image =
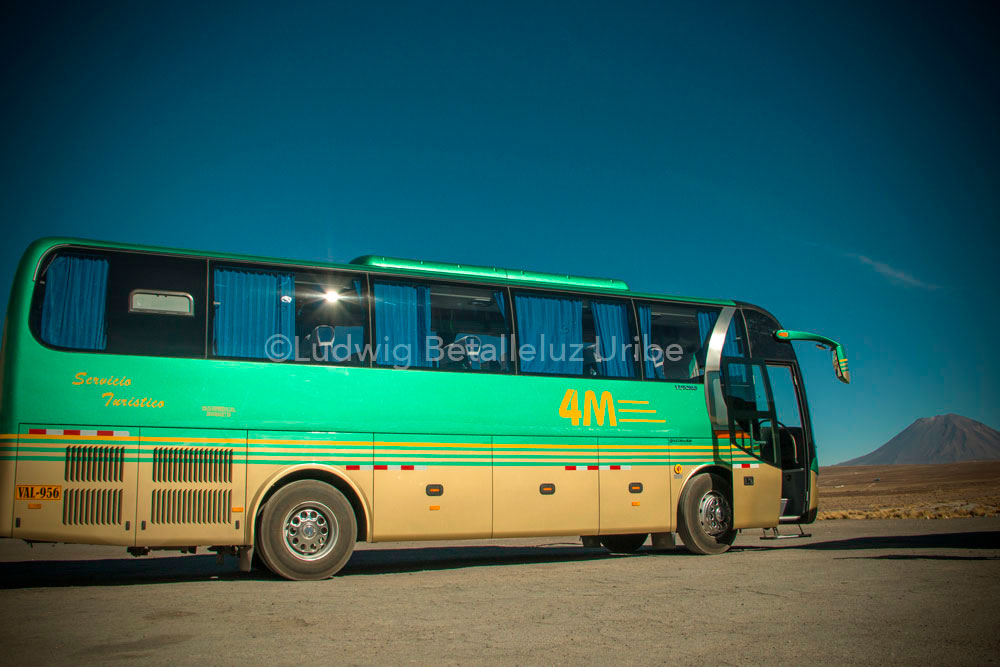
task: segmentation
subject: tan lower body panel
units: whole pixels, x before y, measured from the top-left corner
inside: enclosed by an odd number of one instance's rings
[[[0,537],[10,537],[12,534],[13,522],[13,495],[8,493],[4,493],[0,495]],[[15,480],[15,471],[16,465],[11,451],[10,460],[0,460],[0,489],[10,489],[14,488]]]
[[[492,478],[490,466],[435,466],[431,464],[411,470],[376,470],[374,478],[374,505],[376,509],[373,541],[486,538],[491,535]],[[440,495],[428,495],[428,486],[434,494],[440,489]]]
[[[808,512],[814,512],[818,507],[818,476],[816,472],[810,469],[809,474],[809,505]]]
[[[600,470],[600,535],[657,532],[670,532],[673,528],[670,506],[671,469],[668,465],[660,466],[636,466],[629,470]]]
[[[734,528],[774,527],[778,525],[780,505],[782,473],[780,468],[763,462],[752,468],[733,467],[733,500]]]
[[[142,428],[140,434],[140,459],[138,467],[138,492],[136,546],[241,545],[244,540],[246,485],[246,430]]]
[[[108,426],[58,426],[25,424],[20,427],[13,504],[14,527],[12,537],[29,540],[129,546],[134,545],[136,528],[137,451],[138,429]],[[59,487],[59,500],[18,499],[18,486],[38,486]]]
[[[561,466],[545,466],[505,467],[499,466],[493,469],[493,537],[597,534],[599,527],[599,471],[584,469],[567,470]],[[554,493],[542,493],[542,485],[553,485]]]

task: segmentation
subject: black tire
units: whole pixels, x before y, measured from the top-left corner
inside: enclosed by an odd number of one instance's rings
[[[280,488],[267,502],[261,511],[260,522],[256,543],[261,559],[274,574],[292,580],[317,580],[329,578],[346,564],[354,549],[357,533],[355,516],[350,503],[339,490],[325,483],[314,480],[301,480]]]
[[[271,574],[271,569],[263,558],[262,550],[259,546],[255,546],[251,560],[251,570],[267,574]]]
[[[648,533],[643,534],[635,534],[607,535],[600,538],[601,544],[612,553],[633,553],[639,550],[643,545],[648,537]]]
[[[689,481],[680,498],[678,516],[678,532],[688,550],[697,554],[720,554],[726,552],[734,542],[737,532],[733,527],[732,493],[730,484],[724,478],[712,473],[698,475]]]
[[[261,525],[262,523],[261,518],[266,507],[266,502],[258,511],[255,529],[254,551],[251,563],[251,569],[260,571],[268,575],[275,575],[275,569],[271,566],[267,560],[264,548],[261,544]]]

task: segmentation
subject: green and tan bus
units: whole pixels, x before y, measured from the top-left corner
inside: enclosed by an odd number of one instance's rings
[[[340,265],[48,237],[30,245],[17,268],[4,325],[0,393],[0,535],[29,541],[122,545],[135,554],[200,546],[238,555],[245,570],[255,555],[275,574],[292,579],[327,578],[345,566],[357,542],[575,535],[616,552],[637,551],[652,534],[654,545],[667,545],[678,532],[687,548],[697,553],[724,553],[739,529],[813,522],[817,512],[817,458],[802,381],[791,340],[811,340],[831,349],[838,378],[850,380],[842,347],[826,337],[783,329],[771,314],[747,303],[632,293],[623,281],[368,256]]]

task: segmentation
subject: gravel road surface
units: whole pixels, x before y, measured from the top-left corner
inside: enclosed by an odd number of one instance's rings
[[[35,545],[0,539],[0,640],[6,664],[184,664],[197,662],[227,665],[408,664],[746,664],[781,663],[980,664],[1000,661],[1000,519],[826,521],[810,526],[813,538],[762,542],[757,530],[741,535],[734,550],[722,556],[693,556],[683,549],[618,556],[580,546],[574,538],[361,545],[342,574],[325,582],[284,582],[259,573],[240,574],[232,557],[219,566],[214,555],[160,555],[133,560],[121,548]]]

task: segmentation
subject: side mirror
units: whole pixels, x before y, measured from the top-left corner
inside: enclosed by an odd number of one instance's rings
[[[850,373],[848,365],[848,361],[845,355],[845,351],[840,344],[833,348],[832,357],[835,374],[840,381],[850,384]]]
[[[836,377],[844,383],[850,383],[850,374],[845,350],[841,344],[834,340],[818,334],[780,329],[774,332],[774,339],[781,341],[811,341],[817,343],[817,347],[831,349],[833,356],[833,364]]]

